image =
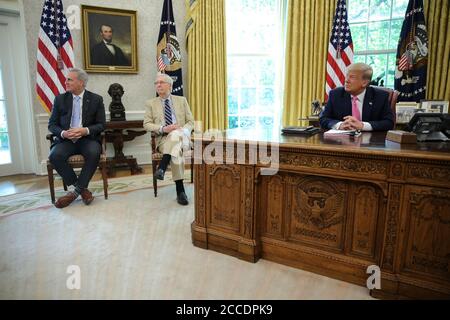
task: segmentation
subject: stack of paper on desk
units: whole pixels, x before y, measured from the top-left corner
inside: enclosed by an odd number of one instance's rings
[[[345,130],[331,129],[325,132],[324,131],[324,136],[338,135],[342,135],[359,136],[361,133],[361,131],[357,130]]]

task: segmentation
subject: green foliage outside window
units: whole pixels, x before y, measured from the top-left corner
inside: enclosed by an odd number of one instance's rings
[[[277,50],[282,46],[280,26],[283,22],[279,13],[279,6],[282,0],[226,0],[227,36],[228,114],[229,128],[243,128],[257,126],[270,128],[278,124],[281,113],[281,72],[285,58]],[[349,22],[353,39],[354,51],[354,62],[366,62],[374,68],[374,79],[378,78],[383,81],[384,86],[394,87],[394,75],[397,46],[408,0],[347,0]]]
[[[280,49],[282,45],[280,28],[281,22],[279,10],[280,6],[280,0],[226,0],[227,38],[228,112],[228,122],[229,128],[272,127],[278,120],[281,107],[280,91],[279,87],[281,70],[284,66],[280,54]]]
[[[354,47],[354,62],[364,62],[372,66],[374,70],[374,79],[378,78],[383,81],[385,87],[394,87],[394,75],[396,50],[405,13],[408,4],[408,0],[347,0],[348,16]]]

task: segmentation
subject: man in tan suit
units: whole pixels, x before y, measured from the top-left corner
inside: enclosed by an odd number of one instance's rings
[[[173,79],[166,74],[158,73],[155,83],[155,85],[158,96],[146,102],[146,111],[143,124],[145,129],[157,134],[156,142],[159,151],[164,154],[156,173],[156,178],[163,181],[166,168],[170,162],[172,173],[172,178],[176,185],[177,197],[177,202],[182,205],[188,205],[188,200],[184,188],[183,182],[184,174],[184,163],[183,150],[189,147],[189,138],[194,126],[194,120],[188,104],[186,98],[178,96],[171,95],[173,83]]]

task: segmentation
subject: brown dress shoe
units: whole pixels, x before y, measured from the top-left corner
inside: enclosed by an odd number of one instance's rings
[[[74,201],[78,196],[73,192],[68,192],[67,194],[61,197],[56,201],[54,205],[58,208],[62,208],[66,207]]]
[[[82,201],[87,205],[89,205],[94,199],[94,197],[90,191],[86,188],[87,189],[83,189],[81,193]]]

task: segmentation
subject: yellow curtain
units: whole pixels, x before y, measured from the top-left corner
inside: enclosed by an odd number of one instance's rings
[[[282,121],[283,126],[300,124],[298,117],[306,118],[311,112],[311,101],[316,100],[323,101],[325,93],[326,60],[330,33],[336,6],[336,0],[290,0],[288,8],[288,19],[285,72],[284,107]]]
[[[196,121],[202,121],[202,130],[215,129],[224,130],[227,126],[227,99],[226,44],[225,0],[186,0],[186,6],[188,14],[187,21],[187,29],[186,33],[189,71],[188,72],[188,97],[193,114]]]
[[[429,0],[424,2],[425,17],[427,25],[429,51],[427,77],[427,99],[435,99],[450,100],[450,24],[450,9],[449,0]]]

